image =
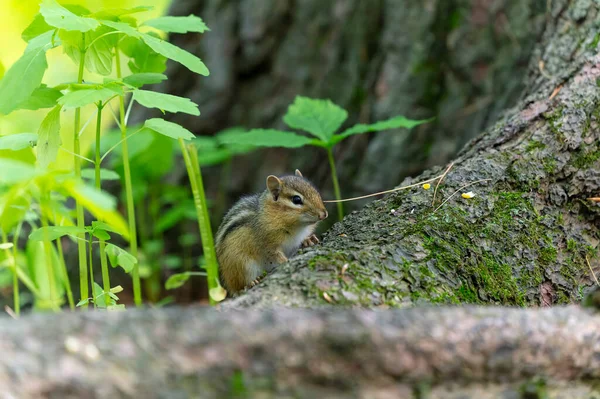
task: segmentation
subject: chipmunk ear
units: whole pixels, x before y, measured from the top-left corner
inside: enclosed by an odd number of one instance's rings
[[[277,177],[273,175],[269,175],[271,176],[268,176],[266,182],[268,190],[269,190],[273,197],[274,201],[277,201],[280,194],[282,185],[282,181]]]
[[[299,177],[303,177],[303,176],[299,170],[297,168],[295,171],[295,175]]]

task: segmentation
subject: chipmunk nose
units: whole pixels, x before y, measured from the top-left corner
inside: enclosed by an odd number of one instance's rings
[[[328,217],[328,213],[325,209],[324,211],[321,211],[319,215],[319,219],[322,220],[326,219]]]

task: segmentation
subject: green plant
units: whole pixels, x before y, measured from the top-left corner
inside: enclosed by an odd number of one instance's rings
[[[288,131],[272,129],[254,129],[247,132],[239,131],[221,137],[220,141],[225,144],[251,145],[256,146],[297,148],[309,145],[324,148],[327,152],[335,196],[337,200],[342,199],[333,154],[333,146],[350,136],[357,134],[401,128],[411,128],[432,120],[411,120],[401,116],[370,124],[358,124],[337,134],[336,133],[347,118],[348,112],[328,100],[314,99],[297,96],[294,103],[290,105],[283,120],[290,128],[305,131],[316,138],[311,138]],[[338,219],[343,219],[343,211],[342,204],[337,202]]]
[[[160,17],[139,23],[132,15],[146,11],[152,7],[104,10],[95,13],[76,5],[60,5],[54,0],[42,0],[39,13],[21,35],[28,44],[24,54],[5,72],[0,84],[0,115],[23,109],[32,110],[51,108],[36,134],[24,133],[0,137],[0,149],[12,152],[8,157],[21,158],[21,162],[0,158],[0,169],[9,176],[0,176],[0,227],[3,246],[9,247],[8,236],[12,231],[14,246],[28,206],[36,203],[40,226],[35,225],[27,243],[42,241],[44,260],[35,262],[41,269],[32,273],[38,280],[25,277],[16,264],[16,256],[5,249],[5,255],[14,273],[37,297],[41,297],[38,281],[42,269],[46,271],[48,291],[47,302],[54,309],[60,307],[64,289],[72,302],[60,239],[66,235],[77,242],[79,261],[80,295],[78,306],[86,307],[90,301],[97,307],[118,308],[116,294],[121,287],[110,287],[107,257],[113,267],[119,266],[132,275],[135,304],[140,305],[142,301],[139,271],[137,236],[130,151],[136,151],[127,144],[133,136],[155,134],[179,141],[193,139],[194,135],[185,128],[160,118],[152,118],[132,132],[126,127],[133,103],[170,112],[183,112],[196,116],[200,114],[196,104],[185,98],[144,90],[143,86],[165,80],[166,59],[170,59],[201,75],[207,76],[210,72],[198,57],[163,40],[156,31],[167,33],[205,32],[209,29],[199,17]],[[101,168],[102,161],[118,146],[121,150],[127,219],[127,225],[115,210],[117,202],[101,190],[101,180],[119,178],[114,172]],[[51,86],[41,83],[47,68],[46,51],[60,46],[78,67],[77,80]],[[96,142],[94,160],[81,155],[80,137],[91,120],[82,124],[81,109],[92,105],[96,110]],[[118,100],[118,117],[113,113],[120,132],[120,140],[102,154],[101,122],[103,109],[112,110],[112,100]],[[72,152],[60,141],[61,116],[62,111],[73,112]],[[92,248],[97,243],[99,248],[103,288],[93,281]],[[111,238],[109,233],[117,233],[130,242],[130,253],[107,241]],[[59,150],[73,154],[73,167],[56,163]],[[75,223],[71,211],[63,205],[68,198],[75,199]],[[90,226],[85,226],[84,208],[97,218]],[[93,76],[103,76],[102,81],[95,82],[83,77],[86,70]],[[82,169],[82,161],[92,163],[95,169]],[[195,170],[192,184],[200,182],[199,170]],[[124,77],[123,64],[126,59],[130,74]],[[94,176],[94,187],[88,186],[84,181]],[[18,313],[18,291],[15,283],[15,304]],[[207,205],[203,193],[199,190],[201,204]],[[212,236],[202,233],[204,239],[210,240]],[[215,274],[216,262],[210,274]],[[57,193],[63,196],[59,199],[54,198]],[[115,77],[111,77],[114,64]],[[90,285],[93,295],[89,296]]]

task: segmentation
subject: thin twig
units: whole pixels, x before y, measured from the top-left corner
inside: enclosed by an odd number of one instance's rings
[[[587,255],[585,256],[587,264],[597,285],[600,286],[600,283],[597,278],[591,266]]]
[[[7,314],[14,319],[18,319],[19,318],[13,310],[7,305],[5,305],[5,308],[4,308]]]
[[[437,194],[437,191],[439,186],[447,174],[453,166],[455,164],[452,161],[446,170],[438,181],[434,190],[434,194],[432,202],[432,207],[434,206]]]
[[[472,182],[463,186],[456,191],[437,207],[433,212],[434,213],[439,209],[453,197],[458,193],[464,189],[470,186],[481,182],[493,180],[488,178],[489,179],[483,179]]]
[[[331,203],[344,202],[362,199],[380,195],[385,194],[410,188],[434,181],[442,176],[442,175],[433,178],[410,185],[397,188],[380,192],[353,198],[338,200],[332,200],[322,201],[325,203]]]
[[[92,160],[83,156],[76,154],[73,152],[61,146],[60,149],[61,150],[66,152],[72,155],[87,161],[93,164],[95,164],[95,161]]]

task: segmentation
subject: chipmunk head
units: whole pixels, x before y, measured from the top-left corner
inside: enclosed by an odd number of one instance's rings
[[[328,214],[318,190],[307,180],[302,175],[300,171],[296,169],[294,176],[289,176],[277,177],[273,175],[268,176],[266,182],[270,196],[269,201],[285,212],[290,217],[296,217],[302,224],[313,224],[327,218]]]

